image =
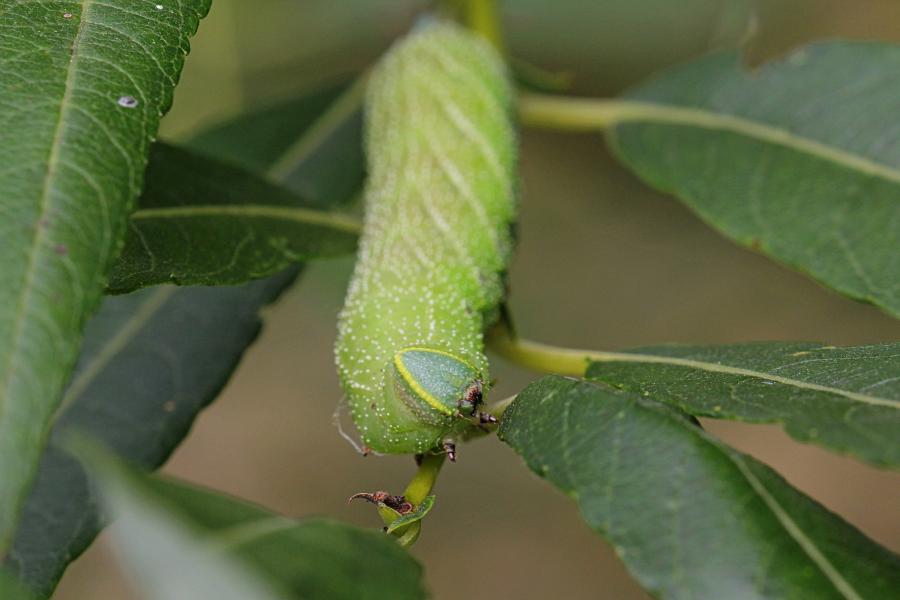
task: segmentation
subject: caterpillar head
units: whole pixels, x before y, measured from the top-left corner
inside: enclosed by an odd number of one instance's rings
[[[466,417],[475,416],[483,398],[484,384],[480,372],[465,360],[446,351],[420,347],[407,347],[397,352],[394,356],[391,367],[391,375],[385,391],[392,398],[400,401],[421,418],[431,422],[459,416]]]

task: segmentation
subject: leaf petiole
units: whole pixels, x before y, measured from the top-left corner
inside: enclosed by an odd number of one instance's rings
[[[581,377],[591,361],[602,360],[613,353],[558,347],[523,339],[511,334],[506,327],[498,326],[487,335],[486,340],[488,348],[507,360],[523,367],[543,373],[567,375]]]
[[[501,55],[505,55],[502,28],[496,4],[493,0],[464,0],[464,12],[466,25],[490,42]]]

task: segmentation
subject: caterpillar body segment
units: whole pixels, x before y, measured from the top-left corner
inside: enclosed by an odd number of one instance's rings
[[[445,440],[471,426],[489,372],[483,346],[483,330],[495,320],[504,289],[503,277],[512,249],[511,225],[515,214],[516,139],[511,119],[512,92],[503,63],[486,41],[455,25],[434,21],[418,27],[386,54],[372,74],[366,97],[366,147],[369,167],[365,224],[357,263],[340,318],[336,356],[339,375],[357,428],[366,446],[382,453],[423,453],[440,448]]]

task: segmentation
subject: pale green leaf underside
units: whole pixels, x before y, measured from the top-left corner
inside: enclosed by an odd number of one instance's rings
[[[292,597],[328,600],[383,600],[387,598],[402,600],[425,597],[422,566],[390,537],[380,532],[363,530],[329,519],[315,518],[298,520],[286,518],[254,505],[210,491],[190,486],[168,479],[149,479],[154,490],[177,504],[179,509],[210,535],[210,542],[214,548],[233,552],[289,591]]]
[[[845,295],[877,305],[900,317],[900,165],[900,127],[894,117],[900,109],[900,47],[881,43],[833,42],[812,45],[752,72],[741,67],[736,53],[719,54],[672,70],[632,92],[615,117],[608,139],[616,154],[643,179],[661,190],[672,192],[698,212],[703,219],[732,238],[808,274]]]
[[[214,550],[205,539],[200,528],[168,506],[165,497],[157,496],[133,473],[127,472],[109,456],[96,450],[81,449],[79,456],[94,477],[108,515],[116,521],[109,534],[118,563],[142,597],[148,600],[167,600],[189,598],[227,600],[287,600],[288,596],[274,584],[232,555]]]
[[[766,423],[781,423],[792,437],[851,455],[879,466],[900,468],[900,343],[852,347],[837,347],[808,343],[765,342],[715,346],[674,345],[635,349],[624,353],[600,353],[592,355],[587,377],[676,406],[692,415]]]
[[[146,185],[137,209],[132,215],[124,249],[111,271],[108,292],[121,293],[160,283],[215,285],[240,283],[273,274],[298,261],[349,253],[355,249],[360,225],[355,218],[310,207],[310,203],[291,192],[245,170],[167,144],[156,144],[152,149],[146,177]]]
[[[82,325],[101,297],[107,268],[119,245],[131,206],[141,187],[147,153],[161,115],[168,107],[192,35],[209,6],[209,0],[185,0],[160,4],[136,0],[19,2],[0,0],[0,166],[0,270],[5,285],[0,286],[0,473],[0,555],[9,541],[22,498],[32,477],[53,410],[76,357]]]
[[[415,560],[390,538],[379,532],[366,531],[327,519],[293,520],[237,499],[170,480],[145,477],[126,470],[98,451],[84,448],[78,454],[87,460],[99,481],[105,502],[119,518],[110,532],[118,553],[131,575],[153,599],[192,598],[240,599],[299,598],[314,600],[381,600],[388,598],[402,600],[423,598],[422,570]]]
[[[721,444],[684,418],[683,414],[639,395],[591,383],[551,375],[523,390],[503,416],[499,435],[521,455],[531,469],[577,501],[586,522],[608,540],[637,580],[653,594],[663,598],[721,599],[726,598],[887,598],[900,593],[900,558],[877,545],[847,523],[796,490],[766,466]]]

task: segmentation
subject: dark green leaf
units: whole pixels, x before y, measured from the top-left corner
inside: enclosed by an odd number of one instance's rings
[[[275,273],[298,261],[353,252],[360,224],[354,218],[310,208],[310,204],[294,194],[242,169],[165,144],[156,144],[152,150],[146,176],[146,185],[137,210],[131,215],[130,228],[123,252],[111,271],[108,292],[125,293],[143,287],[163,283],[214,285],[241,283]]]
[[[423,598],[421,566],[388,536],[324,519],[296,521],[239,500],[165,479],[145,478],[125,470],[94,449],[78,450],[100,479],[100,487],[119,519],[111,531],[115,544],[138,579],[150,581],[149,589],[159,598],[259,598],[254,595],[211,595],[213,586],[220,586],[214,570],[198,571],[196,564],[209,566],[216,559],[225,561],[212,567],[228,565],[238,573],[243,581],[231,581],[231,585],[244,585],[248,575],[269,583],[284,598],[365,600]]]
[[[84,322],[100,300],[107,270],[124,234],[127,215],[141,188],[144,164],[161,115],[167,109],[192,35],[209,6],[209,0],[186,0],[159,6],[123,0],[22,2],[3,0],[0,4],[0,131],[4,132],[0,152],[0,272],[4,278],[0,291],[0,555],[9,545],[19,510],[34,473],[52,415],[69,371],[75,362]]]
[[[900,108],[900,96],[896,93],[900,68],[900,47],[878,43],[832,42],[805,47],[784,59],[751,72],[741,68],[736,53],[720,54],[671,71],[630,94],[627,98],[646,104],[626,116],[610,131],[609,142],[619,157],[655,188],[674,193],[713,226],[740,243],[763,252],[853,298],[876,304],[900,317],[900,150],[900,129],[894,116]]]
[[[346,200],[361,187],[365,173],[362,139],[362,113],[358,99],[361,83],[344,85],[300,97],[235,119],[196,137],[188,144],[191,148],[259,173],[272,169],[276,178],[316,207],[331,207]]]
[[[259,311],[293,281],[294,271],[242,286],[210,288],[179,288],[167,286],[107,299],[98,315],[89,323],[81,359],[67,394],[65,405],[53,427],[50,444],[42,457],[36,482],[26,502],[15,540],[4,565],[44,599],[49,596],[69,562],[80,556],[104,525],[80,464],[60,448],[60,441],[75,430],[103,443],[121,457],[148,470],[160,466],[188,432],[196,414],[218,395],[245,350],[261,329]]]
[[[260,328],[258,311],[291,283],[293,272],[240,287],[192,288],[160,288],[106,300],[101,312],[90,325],[81,363],[78,373],[94,372],[91,378],[77,377],[70,388],[67,405],[56,424],[12,550],[4,563],[43,599],[49,596],[69,562],[80,556],[103,525],[79,464],[59,449],[57,440],[71,430],[80,430],[101,441],[128,461],[150,469],[160,466],[186,434],[197,412],[214,399]],[[217,140],[206,149],[226,157],[240,157],[244,148],[268,159],[263,141],[245,145],[259,120],[253,114],[234,123],[202,135],[200,139]],[[299,101],[267,114],[270,119],[284,118],[286,123],[295,123]],[[305,160],[301,156],[295,171],[314,184],[316,174],[304,171]],[[176,376],[189,371],[193,378],[178,390]],[[172,399],[177,401],[171,414],[164,410]],[[171,362],[162,359],[168,352],[175,353]],[[189,340],[183,331],[194,332]],[[330,173],[321,174],[325,183]]]
[[[692,415],[755,422],[778,422],[795,439],[850,454],[879,466],[900,467],[900,343],[853,347],[838,347],[809,343],[768,342],[715,346],[688,346],[674,345],[635,349],[624,353],[611,353],[588,366],[587,377],[673,405]]]
[[[900,557],[884,550],[834,514],[796,490],[768,467],[723,445],[686,420],[681,412],[629,392],[607,388],[600,384],[553,376],[538,381],[521,392],[503,416],[499,435],[521,455],[531,469],[577,501],[586,522],[608,540],[637,580],[652,593],[662,598],[722,599],[727,598],[866,598],[879,599],[900,595]]]
[[[822,283],[850,297],[878,305],[895,316],[900,316],[900,204],[897,200],[900,189],[900,130],[892,116],[900,106],[900,95],[895,93],[900,65],[900,46],[855,42],[834,42],[812,45],[752,73],[741,68],[737,53],[718,54],[673,70],[631,93],[623,100],[595,100],[525,94],[520,99],[520,111],[525,123],[558,129],[585,130],[607,129],[610,148],[647,183],[661,190],[674,193],[714,227],[737,241],[814,277]]]

